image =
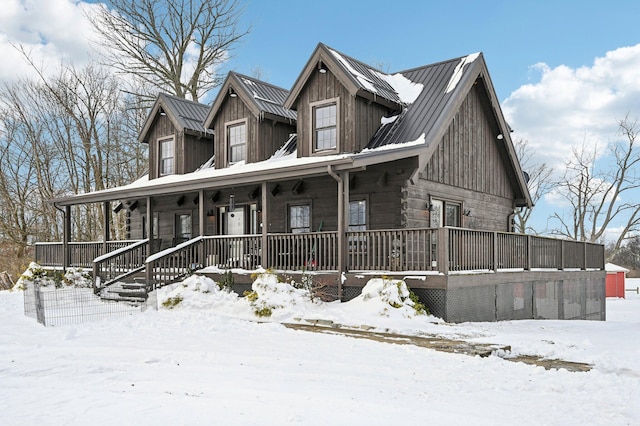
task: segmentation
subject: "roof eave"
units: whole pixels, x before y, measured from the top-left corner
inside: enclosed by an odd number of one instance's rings
[[[75,195],[53,199],[48,201],[58,206],[65,206],[112,201],[123,199],[144,198],[151,196],[171,195],[181,193],[190,193],[201,190],[219,188],[236,185],[249,184],[258,182],[288,179],[303,176],[324,175],[328,165],[347,168],[353,164],[353,157],[344,157],[337,159],[331,159],[311,164],[303,164],[261,171],[257,180],[256,172],[252,169],[239,173],[212,178],[208,176],[195,179],[189,179],[179,182],[169,182],[152,186],[142,186],[131,188],[124,187],[104,190],[91,193]]]

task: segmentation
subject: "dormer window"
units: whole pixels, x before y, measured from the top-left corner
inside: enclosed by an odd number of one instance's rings
[[[159,175],[161,176],[174,174],[174,141],[172,137],[171,138],[163,139],[159,141]]]
[[[338,99],[330,100],[312,104],[312,118],[313,152],[336,151],[338,147]]]
[[[246,160],[247,127],[245,119],[237,123],[230,123],[227,127],[227,142],[228,162],[231,164]]]

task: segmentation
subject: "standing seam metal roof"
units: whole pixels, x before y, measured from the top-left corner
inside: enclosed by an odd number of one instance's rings
[[[239,83],[242,84],[247,93],[254,99],[260,110],[278,116],[293,120],[297,119],[297,113],[282,106],[289,93],[289,91],[247,76],[236,73],[235,74]]]
[[[201,133],[205,133],[207,132],[203,124],[209,110],[209,106],[174,96],[162,93],[158,96],[163,102],[168,111],[178,122],[178,126],[186,130],[189,130]]]
[[[446,89],[456,66],[460,63],[462,58],[456,58],[450,60],[401,72],[404,76],[415,83],[419,83],[423,85],[422,91],[415,101],[407,107],[394,122],[381,126],[378,131],[367,144],[366,148],[371,149],[387,145],[408,142],[416,140],[423,134],[427,135],[436,123],[449,99],[455,94],[455,90],[447,93]]]

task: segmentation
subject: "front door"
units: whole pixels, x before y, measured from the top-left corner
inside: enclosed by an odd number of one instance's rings
[[[226,226],[225,235],[241,235],[245,234],[245,229],[244,210],[241,208],[237,208],[233,211],[226,212]]]

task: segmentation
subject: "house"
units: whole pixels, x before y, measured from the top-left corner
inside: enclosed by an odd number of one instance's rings
[[[140,141],[149,144],[149,177],[121,187],[56,199],[55,203],[69,211],[70,205],[103,202],[106,214],[114,203],[127,206],[131,246],[112,244],[106,234],[99,255],[91,263],[103,286],[144,272],[148,281],[161,285],[182,277],[187,270],[210,267],[226,270],[254,270],[258,265],[295,274],[310,273],[331,288],[335,297],[345,301],[358,295],[369,274],[400,275],[436,315],[452,321],[528,318],[577,318],[604,319],[604,251],[601,245],[511,234],[514,208],[532,206],[525,175],[521,169],[482,54],[478,53],[391,74],[385,73],[320,43],[315,49],[289,91],[232,71],[227,77],[211,107],[160,94],[140,134]],[[76,247],[65,241],[57,255],[67,266]],[[43,243],[35,256],[42,262],[54,257]],[[248,277],[237,273],[236,285],[249,285]]]

